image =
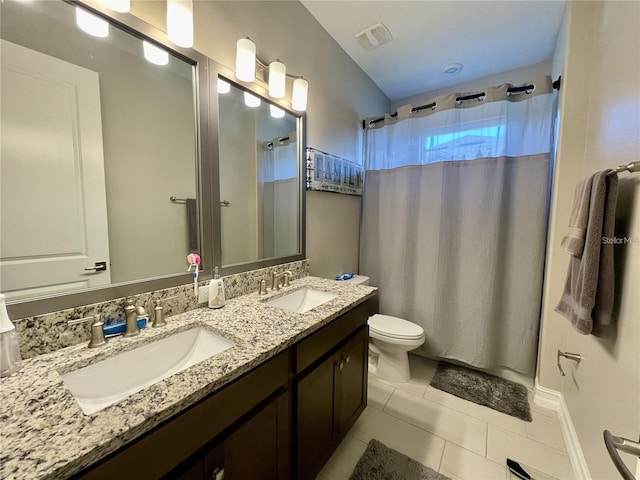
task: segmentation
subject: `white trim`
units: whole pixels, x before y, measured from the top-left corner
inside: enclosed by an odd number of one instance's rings
[[[554,390],[549,389],[540,385],[537,376],[535,380],[534,395],[533,399],[536,404],[546,408],[554,410],[557,412],[563,436],[574,473],[575,478],[583,480],[591,480],[592,478],[589,471],[570,413],[562,393]]]

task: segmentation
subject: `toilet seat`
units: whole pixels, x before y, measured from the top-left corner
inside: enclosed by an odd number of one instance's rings
[[[418,340],[424,338],[424,330],[418,325],[403,319],[387,315],[377,314],[369,318],[368,321],[370,332],[377,336],[401,340]]]

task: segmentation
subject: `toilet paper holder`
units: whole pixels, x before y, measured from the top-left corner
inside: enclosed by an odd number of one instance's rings
[[[560,362],[561,357],[567,358],[567,359],[575,361],[576,363],[580,363],[581,359],[581,355],[577,353],[563,352],[559,349],[557,352],[557,366],[562,376],[566,376],[565,372],[564,371]]]

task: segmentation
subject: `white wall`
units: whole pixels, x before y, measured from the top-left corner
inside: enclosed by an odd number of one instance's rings
[[[420,104],[429,102],[438,96],[455,92],[461,93],[466,92],[474,92],[488,86],[495,86],[507,83],[518,85],[527,82],[531,82],[546,75],[551,75],[552,67],[551,59],[536,64],[504,72],[498,73],[478,79],[453,85],[452,86],[392,101],[391,106],[392,111],[396,111],[398,107],[411,104]],[[553,77],[554,80],[558,77]]]
[[[563,288],[569,257],[559,246],[568,224],[574,187],[578,180],[596,171],[640,160],[640,2],[571,2],[566,13],[553,64],[554,72],[562,68],[563,81],[560,99],[560,130],[554,183],[538,366],[538,379],[541,385],[563,393],[593,479],[611,479],[620,478],[608,456],[602,440],[602,431],[607,428],[615,434],[638,440],[640,433],[640,257],[640,174],[620,174],[619,195],[616,214],[616,236],[638,239],[636,243],[615,246],[616,290],[614,315],[616,330],[600,337],[579,335],[563,317],[553,311]],[[557,349],[582,354],[581,363],[564,362],[567,377],[561,377],[555,365]],[[631,470],[635,471],[635,458],[622,454]]]
[[[286,64],[289,72],[302,75],[309,81],[309,95],[307,115],[307,145],[352,160],[361,160],[362,136],[361,120],[366,117],[389,111],[389,100],[317,22],[309,12],[297,1],[212,1],[208,2],[194,2],[195,30],[194,48],[227,67],[234,68],[237,39],[249,36],[256,43],[258,56],[266,62],[278,58]],[[345,271],[357,271],[358,258],[360,198],[323,192],[307,192],[307,256],[311,262],[311,274],[329,277]],[[131,13],[165,31],[166,2],[133,0]],[[290,82],[286,96],[290,98]]]

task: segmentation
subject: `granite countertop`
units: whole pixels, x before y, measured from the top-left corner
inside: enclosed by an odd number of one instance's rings
[[[84,343],[24,361],[21,372],[0,380],[0,479],[65,478],[92,464],[262,363],[374,295],[375,287],[353,285],[309,276],[295,281],[278,292],[261,297],[255,293],[229,300],[224,308],[217,310],[201,308],[171,317],[166,327],[144,329],[139,336],[131,338],[117,337],[101,348],[89,349]],[[85,415],[63,382],[60,375],[111,356],[190,328],[203,326],[234,341],[236,345],[221,353],[140,391],[119,402],[89,416]],[[336,298],[303,314],[294,313],[268,305],[263,302],[303,287],[308,287],[336,294]]]

